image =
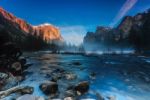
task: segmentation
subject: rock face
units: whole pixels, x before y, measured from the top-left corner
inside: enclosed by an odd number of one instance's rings
[[[86,81],[82,82],[81,82],[75,86],[75,91],[76,91],[78,95],[81,95],[87,92],[88,92],[89,88],[89,83]]]
[[[16,41],[17,39],[19,42],[24,40],[25,39],[27,35],[31,35],[33,36],[42,38],[44,41],[49,42],[54,40],[61,41],[63,40],[58,29],[55,27],[51,25],[46,24],[38,26],[35,26],[37,27],[31,25],[25,21],[21,19],[14,16],[13,14],[9,13],[2,8],[0,8],[0,30],[4,30],[7,31],[8,34],[11,38],[12,39]]]
[[[35,26],[33,27],[35,31],[35,34],[38,36],[42,36],[43,40],[44,40],[48,42],[52,40],[59,40],[57,41],[62,40],[64,39],[62,38],[58,29],[58,28],[55,27],[49,24],[42,24],[44,25]]]
[[[121,40],[121,34],[119,30],[114,28],[115,29],[108,27],[106,27],[98,26],[95,32],[88,32],[86,36],[84,38],[84,43],[83,43],[86,50],[93,51],[95,51],[101,49],[102,51],[102,47],[104,49],[109,46],[112,45],[113,45],[117,43]]]
[[[58,84],[54,82],[49,81],[47,82],[42,83],[39,87],[40,87],[40,88],[43,92],[44,93],[47,95],[52,95],[57,93],[58,89]]]
[[[96,31],[94,32],[88,32],[86,36],[84,38],[84,47],[92,48],[95,49],[100,48],[104,48],[104,46],[113,46],[114,44],[118,46],[125,46],[129,45],[134,46],[138,48],[150,48],[150,46],[147,44],[150,44],[150,42],[148,38],[150,35],[149,30],[150,32],[150,10],[147,11],[142,13],[138,13],[137,15],[133,16],[128,16],[124,17],[120,24],[115,28],[103,27],[101,26],[97,27]]]

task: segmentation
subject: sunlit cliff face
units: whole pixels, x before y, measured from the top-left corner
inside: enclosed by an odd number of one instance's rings
[[[60,34],[59,29],[51,25],[47,24],[45,24],[41,25],[32,27],[35,29],[36,33],[36,34],[41,35],[42,35],[42,36],[45,41],[56,40],[63,40]]]
[[[15,25],[17,27],[27,33],[30,33],[32,30],[32,26],[23,20],[14,16],[13,14],[9,13],[2,8],[0,6],[0,14],[7,20],[11,22],[11,24]]]
[[[30,34],[42,37],[43,39],[44,40],[48,42],[52,40],[60,40],[62,41],[63,39],[59,31],[59,29],[49,24],[45,24],[37,26],[33,26],[29,24],[25,21],[21,19],[14,16],[13,14],[9,13],[2,8],[0,6],[0,17],[1,15],[4,19],[5,21],[6,19],[6,23],[8,22],[12,25],[16,27],[18,29],[23,31],[25,35]]]

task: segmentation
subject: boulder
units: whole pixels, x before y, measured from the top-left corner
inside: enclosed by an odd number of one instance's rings
[[[34,88],[33,87],[29,87],[29,86],[19,91],[22,95],[27,94],[32,94],[34,92]]]
[[[58,84],[55,82],[48,81],[43,83],[38,87],[42,90],[42,91],[44,94],[49,95],[56,94],[58,90]]]
[[[65,97],[64,100],[74,100],[73,97]]]
[[[88,92],[89,88],[89,82],[85,81],[79,83],[75,86],[75,90],[77,94],[77,95],[81,95],[87,92]]]

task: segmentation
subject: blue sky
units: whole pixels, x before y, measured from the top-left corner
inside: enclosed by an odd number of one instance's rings
[[[60,28],[61,33],[67,42],[72,42],[70,43],[78,44],[82,42],[82,39],[84,35],[85,35],[87,31],[95,31],[95,30],[98,25],[109,26],[114,26],[126,15],[134,15],[139,12],[141,12],[149,8],[150,8],[150,0],[0,0],[0,6],[1,6],[8,11],[21,18],[33,25],[37,25],[45,23],[49,23],[56,26]]]

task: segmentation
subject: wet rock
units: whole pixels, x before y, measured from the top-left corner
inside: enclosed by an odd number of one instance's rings
[[[15,100],[46,100],[42,97],[38,97],[31,95],[25,95],[21,96]]]
[[[24,76],[17,76],[15,77],[18,82],[20,82],[26,79],[25,78]]]
[[[64,100],[74,100],[73,97],[65,97]]]
[[[74,62],[71,64],[78,66],[83,65],[79,62]]]
[[[0,72],[0,81],[4,79],[8,78],[8,74]]]
[[[65,79],[69,80],[73,80],[77,78],[77,75],[72,73],[66,73],[65,75]]]
[[[75,86],[75,90],[77,94],[77,95],[81,95],[87,92],[88,92],[89,88],[89,82],[85,81],[81,82]]]
[[[15,78],[17,77],[15,77],[10,73],[9,72],[8,78],[3,81],[4,88],[3,86],[2,89],[3,90],[5,90],[10,88],[14,86],[18,83],[18,80]]]
[[[71,90],[67,90],[65,93],[65,96],[70,97],[75,97],[75,91]]]
[[[23,67],[26,63],[27,62],[25,58],[23,58],[18,61],[20,62]]]
[[[19,91],[22,95],[27,94],[32,94],[34,92],[34,88],[33,87],[29,87],[29,86]]]
[[[104,100],[104,98],[101,94],[97,92],[96,95],[98,100]]]
[[[89,77],[92,79],[95,79],[96,77],[96,73],[95,72],[91,72]]]
[[[52,78],[57,81],[58,80],[62,78],[63,77],[62,73],[55,73],[51,74]]]
[[[56,68],[58,69],[53,70],[53,73],[61,73],[65,72],[65,70],[60,68]]]
[[[38,87],[41,89],[43,93],[47,95],[56,94],[58,90],[58,84],[55,82],[48,81],[43,83]]]
[[[6,81],[8,78],[9,77],[8,74],[0,72],[0,91],[3,87],[4,86],[5,86]]]
[[[52,83],[53,82],[57,82],[57,79],[53,78],[51,78]]]
[[[34,64],[26,64],[23,66],[23,70],[25,70],[29,68],[29,67],[33,65]]]
[[[17,72],[22,70],[22,66],[20,62],[17,61],[17,62],[12,63],[11,68],[13,71]]]
[[[108,100],[117,100],[116,97],[117,96],[108,96],[108,98],[107,96]]]

